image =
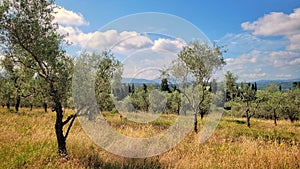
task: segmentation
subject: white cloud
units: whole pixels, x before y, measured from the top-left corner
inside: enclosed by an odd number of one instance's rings
[[[267,73],[252,73],[248,74],[241,74],[240,77],[242,78],[246,78],[247,80],[252,79],[259,79],[267,77]]]
[[[291,66],[295,65],[298,66],[294,63],[296,63],[300,61],[299,55],[300,57],[300,54],[296,52],[288,51],[271,51],[273,52],[269,52],[269,54],[265,56],[266,63],[265,64],[269,65],[282,69],[286,69],[290,67]]]
[[[235,58],[229,58],[225,59],[225,60],[227,64],[227,66],[232,67],[234,67],[240,65],[244,65],[248,63],[252,63],[252,64],[257,62],[257,58],[259,57],[260,53],[259,51],[254,50],[249,53],[245,54],[243,54]]]
[[[76,27],[66,26],[61,26],[60,24],[58,31],[60,33],[63,35],[68,35],[66,36],[66,40],[67,40],[73,44],[76,45],[83,47],[84,47],[90,38],[93,37],[93,33],[83,33],[80,29]]]
[[[153,44],[152,40],[149,37],[145,36],[133,31],[126,31],[120,32],[120,33],[115,30],[109,30],[104,32],[100,32],[98,31],[93,33],[91,38],[87,40],[87,47],[96,50],[101,50],[110,48],[115,51],[123,54],[137,50],[149,47]]]
[[[135,52],[137,50],[148,48],[155,52],[160,53],[173,53],[177,54],[186,44],[183,40],[179,39],[168,39],[160,38],[156,40],[152,41],[147,35],[140,34],[134,31],[127,31],[119,32],[116,30],[108,30],[104,32],[99,31],[87,33],[82,32],[79,28],[70,26],[64,26],[60,25],[58,31],[59,33],[69,35],[65,38],[73,44],[81,47],[100,51],[104,49],[111,49],[115,51],[120,53],[127,54],[131,52]]]
[[[292,13],[288,15],[281,12],[273,12],[264,16],[264,17],[258,19],[258,20],[251,23],[249,22],[245,22],[241,24],[242,28],[245,30],[255,31],[252,33],[255,35],[273,36],[284,35],[292,35],[296,33],[298,34],[300,31],[299,26],[300,28],[300,8],[294,10],[294,13]]]
[[[281,79],[291,78],[292,76],[292,74],[280,74],[278,75],[275,76]]]
[[[240,55],[235,58],[229,58],[225,59],[227,65],[223,68],[227,71],[230,71],[239,76],[240,81],[247,80],[245,81],[264,79],[276,79],[282,74],[291,74],[290,78],[295,78],[299,77],[298,73],[300,69],[300,57],[299,59],[300,54],[296,52],[288,51],[260,51],[254,50],[248,53]],[[283,76],[279,78],[288,78],[288,76],[284,77]]]
[[[136,52],[130,54],[123,62],[124,67],[123,76],[125,77],[129,77],[149,79],[154,79],[160,77],[160,70],[161,70],[167,67],[177,58],[177,54],[182,48],[185,44],[182,40],[178,39],[168,39],[160,38],[154,41],[149,41],[148,37],[144,36],[137,36],[131,39],[135,42],[130,42],[131,40],[130,38],[124,41],[127,45],[118,45],[122,47],[127,46],[124,49],[128,50],[132,48],[139,47],[140,50],[137,49]],[[135,46],[128,45],[129,44],[134,44],[137,42],[147,44],[146,46],[134,45]],[[121,44],[124,42],[120,43]]]
[[[300,50],[300,8],[296,8],[293,13],[289,14],[285,14],[281,12],[273,12],[264,16],[253,22],[245,22],[241,24],[242,28],[245,30],[249,31],[253,31],[254,36],[255,35],[272,36],[283,36],[287,38],[290,42],[289,46],[287,46],[288,51],[289,50]]]
[[[289,50],[299,50],[300,48],[300,32],[299,34],[295,34],[295,35],[288,36],[288,38],[290,42],[289,46],[286,48]]]
[[[281,12],[272,12],[252,22],[245,22],[241,24],[242,28],[247,31],[239,34],[228,34],[220,40],[222,44],[228,45],[229,52],[225,55],[227,64],[224,69],[230,71],[239,76],[241,81],[243,80],[250,81],[262,79],[275,79],[298,78],[300,70],[300,8],[294,10],[291,14],[285,14]]]
[[[82,32],[79,28],[68,26],[59,26],[58,32],[62,34],[66,34],[69,35],[65,38],[74,45],[81,46],[79,47],[95,50],[102,51],[100,50],[112,48],[118,52],[125,53],[134,50],[143,48],[148,47],[154,43],[147,36],[141,35],[136,32],[132,31],[131,32],[127,31],[120,32],[120,33],[115,30],[108,30],[104,32],[96,31],[97,32],[86,33]]]
[[[300,68],[299,64],[300,66],[300,58],[297,58],[289,62],[290,65],[296,65]]]
[[[236,75],[238,75],[240,81],[246,80],[247,81],[250,79],[254,79],[259,77],[260,76],[255,76],[252,74],[259,74],[262,72],[262,68],[259,66],[257,66],[261,63],[258,63],[260,58],[261,58],[261,54],[260,51],[259,51],[254,50],[249,53],[240,55],[238,57],[234,58],[229,58],[225,59],[226,65],[224,66],[224,70],[227,71],[233,72]]]
[[[147,48],[153,45],[153,44],[152,40],[148,37],[143,35],[141,35],[135,32],[121,32],[117,40],[118,40],[114,47],[116,50],[122,53],[125,53],[131,51],[131,52],[137,50],[145,48]]]
[[[154,41],[154,45],[152,46],[152,50],[159,53],[175,53],[175,54],[179,53],[186,44],[183,40],[179,39],[173,39],[175,40],[170,39],[166,39],[160,38],[159,39]]]
[[[90,24],[86,21],[81,13],[76,13],[72,11],[68,10],[63,7],[59,6],[56,7],[54,11],[55,12],[54,17],[54,22],[58,23],[59,24],[70,26],[71,25],[78,26],[86,25]]]

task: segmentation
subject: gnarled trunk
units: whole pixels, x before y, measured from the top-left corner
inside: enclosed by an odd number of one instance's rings
[[[197,118],[198,112],[196,109],[194,116],[194,132],[197,133],[198,133],[198,125],[197,127],[198,123],[198,119]]]
[[[50,90],[53,101],[55,103],[55,107],[53,108],[56,113],[55,131],[58,145],[58,156],[61,158],[67,158],[68,155],[66,147],[66,138],[63,133],[63,125],[64,127],[63,120],[63,111],[61,101],[58,93],[55,89],[53,84],[50,84]]]
[[[250,114],[250,110],[248,107],[246,111],[247,125],[249,129],[251,127],[250,122],[251,117]]]
[[[19,110],[20,105],[21,97],[20,95],[17,95],[16,99],[15,108],[16,112],[20,111]]]
[[[43,105],[45,114],[47,111],[47,103],[44,102]]]
[[[180,115],[180,103],[178,103],[177,106],[177,114]]]
[[[204,118],[205,112],[203,109],[200,113],[200,116],[201,120]]]
[[[68,153],[67,155],[66,142],[66,141],[65,137],[63,133],[63,112],[62,107],[60,102],[56,102],[55,105],[56,116],[55,129],[56,135],[58,146],[58,155],[61,157],[67,157]]]
[[[274,125],[277,126],[277,116],[276,111],[277,110],[273,109],[274,121]]]

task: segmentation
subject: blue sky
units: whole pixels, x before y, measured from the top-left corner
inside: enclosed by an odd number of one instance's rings
[[[132,14],[146,12],[159,12],[171,14],[177,16],[186,20],[198,27],[210,40],[216,41],[220,44],[227,46],[228,52],[224,55],[227,62],[224,71],[228,70],[239,76],[240,80],[250,81],[262,79],[285,79],[300,78],[300,1],[292,0],[245,0],[241,1],[233,0],[222,1],[218,0],[202,1],[174,1],[169,0],[159,1],[144,1],[138,0],[116,1],[105,1],[93,0],[87,1],[59,0],[55,3],[62,7],[56,15],[56,21],[60,24],[62,33],[69,33],[69,39],[74,45],[68,50],[70,54],[75,55],[76,51],[80,51],[88,40],[97,35],[108,39],[112,37],[123,37],[122,32],[117,30],[113,31],[99,33],[99,29],[121,17]],[[181,46],[180,37],[174,37],[173,41],[163,38],[159,41],[150,40],[144,37],[138,37],[136,40],[146,46],[153,45],[170,46]],[[122,47],[123,52],[127,46],[137,45],[136,42]],[[127,30],[128,34],[132,35],[135,30]],[[152,76],[142,73],[145,75],[151,79]]]

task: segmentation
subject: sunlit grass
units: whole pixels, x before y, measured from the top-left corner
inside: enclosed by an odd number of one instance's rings
[[[292,123],[282,120],[278,122],[278,126],[275,127],[272,120],[251,119],[252,127],[249,129],[242,118],[223,117],[215,133],[203,144],[198,144],[198,138],[201,134],[195,134],[191,131],[185,139],[169,151],[154,157],[142,159],[131,159],[117,156],[107,152],[93,143],[85,133],[81,127],[80,123],[76,120],[67,140],[67,146],[70,159],[69,161],[58,160],[56,154],[57,149],[56,140],[54,129],[55,113],[53,112],[44,113],[42,109],[35,109],[30,112],[26,108],[15,114],[13,110],[0,109],[0,159],[1,163],[0,168],[300,168],[300,122]],[[163,115],[158,119],[147,124],[142,124],[131,122],[118,114],[112,114],[108,112],[103,114],[112,127],[120,132],[129,136],[138,137],[148,137],[166,129],[175,121],[177,115]],[[203,122],[199,119],[199,128],[203,127]],[[67,110],[67,115],[74,112],[71,110]]]

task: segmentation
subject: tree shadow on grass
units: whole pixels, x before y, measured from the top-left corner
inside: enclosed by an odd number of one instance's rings
[[[234,119],[236,120],[228,119],[226,121],[231,123],[242,124],[246,124],[246,121],[242,120],[238,120]]]
[[[114,159],[105,161],[105,162],[97,155],[92,155],[87,158],[87,163],[85,166],[86,168],[103,169],[159,169],[163,168],[159,161],[159,157],[144,158],[136,159],[132,158],[114,157]]]

